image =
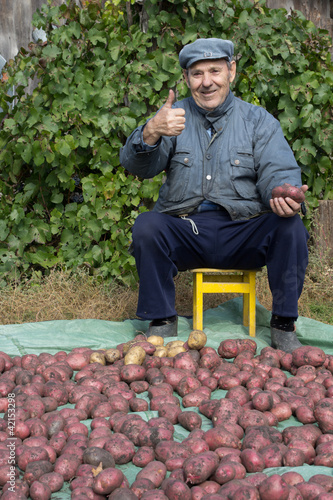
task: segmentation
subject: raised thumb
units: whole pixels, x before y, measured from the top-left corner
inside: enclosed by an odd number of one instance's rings
[[[175,100],[175,95],[174,91],[170,89],[169,92],[169,94],[164,106],[170,108],[171,108]]]

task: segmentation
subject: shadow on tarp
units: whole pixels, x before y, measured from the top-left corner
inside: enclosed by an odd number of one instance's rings
[[[116,322],[98,320],[65,320],[34,323],[27,323],[19,325],[0,325],[0,350],[5,352],[11,356],[45,352],[53,354],[61,350],[68,352],[77,347],[86,346],[94,349],[115,347],[119,344],[132,339],[135,335],[148,329],[149,322],[135,319]],[[204,330],[208,338],[207,345],[217,349],[221,341],[230,338],[248,338],[248,329],[242,325],[242,298],[238,297],[224,303],[217,307],[204,312]],[[305,345],[311,345],[320,347],[328,354],[333,354],[333,327],[308,318],[300,317],[297,322],[297,333],[301,342]],[[256,311],[256,341],[259,353],[263,347],[270,345],[270,329],[269,325],[271,313],[257,302]],[[333,476],[332,468],[320,466],[305,465],[301,467],[290,468],[284,467],[264,469],[267,475],[277,474],[281,475],[291,470],[300,473],[306,482],[315,474],[323,474]],[[179,317],[178,338],[185,341],[192,329],[192,318]],[[137,474],[141,469],[130,463],[123,465],[117,466],[126,476],[131,485],[134,481]],[[72,498],[69,483],[65,483],[61,491],[52,494],[52,500],[66,500]],[[189,432],[179,425],[175,425],[174,440],[181,442],[188,436]],[[278,424],[277,428],[281,433],[285,427],[302,425],[294,416]],[[146,421],[159,415],[156,411],[139,412],[140,416]],[[208,430],[212,426],[211,421],[201,414],[202,421],[202,430]],[[212,393],[212,399],[219,399],[225,397],[226,391],[218,390]],[[194,407],[186,408],[182,407],[182,411],[199,411]],[[138,396],[149,401],[148,393],[143,393]],[[90,431],[90,420],[86,420],[85,423]],[[75,405],[64,405],[70,407]]]

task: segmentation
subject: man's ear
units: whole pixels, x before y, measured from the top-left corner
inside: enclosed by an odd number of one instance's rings
[[[234,80],[236,76],[236,63],[235,61],[231,61],[231,67],[229,73],[229,80],[231,84]]]
[[[183,70],[183,75],[186,81],[186,83],[188,87],[189,88],[190,88],[188,74],[188,70],[186,69]]]

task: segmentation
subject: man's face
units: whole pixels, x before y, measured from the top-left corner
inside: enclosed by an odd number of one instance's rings
[[[199,61],[191,66],[184,74],[187,84],[191,91],[192,96],[198,106],[208,111],[211,111],[224,102],[230,90],[230,83],[234,80],[236,73],[236,63],[231,61],[231,69],[229,70],[226,60],[222,59],[215,59],[217,60]]]

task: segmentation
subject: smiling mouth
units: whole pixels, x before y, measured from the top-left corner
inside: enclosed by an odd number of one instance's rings
[[[214,90],[210,91],[202,92],[202,94],[204,97],[208,97],[214,95],[216,91]]]

